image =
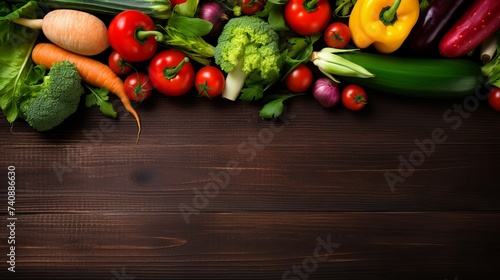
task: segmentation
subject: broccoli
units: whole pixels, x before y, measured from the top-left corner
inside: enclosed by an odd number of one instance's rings
[[[219,37],[214,56],[215,62],[228,74],[226,78],[226,84],[222,95],[226,98],[234,101],[238,96],[249,77],[253,78],[251,83],[263,85],[272,83],[279,78],[280,69],[278,65],[278,60],[280,56],[279,45],[279,36],[271,27],[267,22],[255,16],[242,16],[233,18],[228,21]]]
[[[26,120],[32,128],[38,131],[47,131],[58,125],[77,110],[81,95],[85,92],[81,82],[81,78],[75,65],[68,61],[53,64],[47,76],[43,67],[42,73],[31,75],[38,75],[36,79],[34,78],[29,82],[22,84],[20,89],[14,98],[20,110],[20,117]],[[39,73],[41,68],[38,68]]]

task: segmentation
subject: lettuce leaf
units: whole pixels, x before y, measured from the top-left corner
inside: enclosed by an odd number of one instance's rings
[[[27,28],[10,22],[10,19],[22,17],[34,18],[38,10],[38,7],[35,1],[31,1],[6,15],[0,17],[0,108],[9,122],[12,122],[19,117],[18,107],[15,101],[15,96],[19,89],[20,85],[24,82],[33,66],[31,58],[31,53],[40,31]],[[0,11],[4,13],[9,9],[8,2],[3,2],[0,7]],[[12,7],[18,7],[17,3],[9,6]]]

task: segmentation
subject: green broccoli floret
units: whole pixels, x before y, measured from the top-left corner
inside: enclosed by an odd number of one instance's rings
[[[68,61],[61,61],[63,62],[53,64],[48,74],[41,79],[42,83],[24,83],[15,98],[20,110],[20,117],[24,118],[36,131],[45,131],[49,130],[63,122],[65,119],[76,111],[82,94],[84,93],[84,89],[81,83],[81,78],[75,65]]]
[[[256,16],[243,16],[234,18],[228,21],[219,37],[214,56],[216,64],[220,66],[222,70],[228,73],[225,87],[223,91],[223,97],[231,100],[235,100],[241,91],[249,75],[262,78],[262,83],[275,81],[279,76],[278,60],[280,56],[279,45],[279,36],[271,27],[268,23]]]

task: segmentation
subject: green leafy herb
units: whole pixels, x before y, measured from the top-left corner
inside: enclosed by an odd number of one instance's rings
[[[38,4],[34,1],[25,1],[19,0],[21,1],[10,2],[12,1],[4,2],[0,2],[0,44],[7,42],[10,38],[11,34],[13,34],[14,28],[18,25],[10,21],[13,19],[24,17],[34,17],[38,10]]]
[[[195,17],[196,8],[198,4],[198,0],[188,0],[185,3],[177,5],[168,20],[166,26],[156,25],[157,29],[165,35],[163,40],[161,42],[162,45],[175,48],[182,51],[191,59],[205,65],[209,65],[214,55],[214,46],[206,42],[203,37],[209,33],[213,26],[211,22]]]
[[[106,116],[110,117],[115,118],[117,117],[117,113],[114,108],[112,103],[109,100],[109,90],[105,88],[101,88],[97,89],[89,86],[87,86],[90,92],[85,99],[85,106],[89,108],[92,106],[97,105],[102,113]]]
[[[167,29],[173,29],[181,31],[187,37],[204,36],[208,34],[211,30],[213,26],[209,21],[204,20],[200,18],[196,18],[179,15],[172,14],[171,18],[168,21]]]
[[[1,4],[0,27],[0,107],[7,120],[11,123],[19,117],[19,108],[13,98],[20,89],[20,87],[25,81],[33,66],[31,58],[31,52],[38,36],[39,32],[10,22],[10,19],[22,17],[35,17],[38,7],[35,1],[31,1],[22,6],[9,4],[11,2],[4,2]],[[20,7],[16,10],[11,10],[17,7]]]
[[[285,45],[285,49],[282,54],[283,65],[282,65],[281,69],[283,69],[282,74],[282,80],[290,72],[296,67],[300,64],[308,62],[313,52],[314,43],[322,37],[322,33],[317,33],[307,37],[295,37],[288,39]]]
[[[289,30],[284,17],[284,12],[283,5],[279,5],[273,4],[271,2],[271,9],[269,13],[268,20],[269,23],[272,28],[277,31],[285,31]]]
[[[357,0],[337,0],[335,4],[336,6],[335,11],[334,9],[334,14],[338,17],[342,18],[349,17],[352,9],[355,4],[356,4]]]
[[[179,4],[177,4],[174,8],[174,13],[178,15],[190,17],[194,17],[198,8],[199,0],[187,0],[186,2]]]
[[[279,117],[283,112],[284,106],[284,101],[290,98],[303,95],[305,94],[288,94],[286,95],[271,95],[267,97],[266,100],[272,99],[270,100],[273,100],[265,104],[261,110],[259,111],[259,115],[261,118],[270,119]]]
[[[246,101],[253,101],[262,99],[264,92],[263,84],[261,83],[256,83],[254,84],[248,85],[244,88],[241,90],[240,99]]]

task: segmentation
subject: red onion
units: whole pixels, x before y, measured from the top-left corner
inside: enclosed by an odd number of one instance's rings
[[[215,39],[219,36],[226,21],[229,19],[225,12],[225,11],[221,5],[215,2],[205,2],[200,8],[199,17],[212,23],[213,27],[209,34],[207,36],[210,38]]]
[[[319,78],[314,83],[312,92],[314,97],[323,107],[328,108],[332,107],[337,104],[340,100],[341,95],[341,91],[338,84],[330,79],[326,78]]]

